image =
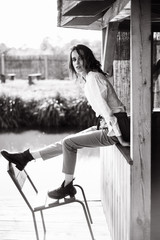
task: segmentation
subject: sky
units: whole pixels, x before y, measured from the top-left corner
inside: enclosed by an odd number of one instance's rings
[[[80,42],[83,39],[87,39],[91,41],[101,39],[101,31],[96,31],[69,29],[61,28],[57,27],[57,0],[0,0],[1,13],[0,14],[0,43],[4,43],[8,47],[22,48],[24,47],[39,48],[44,38],[49,38],[53,45],[61,45],[74,39],[79,39]]]

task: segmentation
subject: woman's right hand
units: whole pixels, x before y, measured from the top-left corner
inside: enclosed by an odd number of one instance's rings
[[[129,147],[130,145],[130,143],[123,140],[122,136],[119,136],[117,137],[121,145],[125,147]]]

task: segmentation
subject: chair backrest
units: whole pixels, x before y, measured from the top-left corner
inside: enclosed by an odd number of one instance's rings
[[[28,174],[25,169],[23,171],[19,171],[15,166],[14,164],[10,163],[8,165],[8,169],[7,171],[15,185],[30,209],[33,210],[32,206],[31,201],[29,198],[29,194],[26,194],[27,190],[26,192],[25,185],[28,191],[29,187],[31,191],[32,189],[32,193],[37,194],[38,192],[38,191],[35,186],[33,182]]]

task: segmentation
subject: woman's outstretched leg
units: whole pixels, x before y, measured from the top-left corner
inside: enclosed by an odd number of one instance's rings
[[[62,154],[62,144],[61,142],[57,142],[54,144],[52,144],[46,147],[39,150],[33,151],[29,149],[23,152],[17,153],[11,153],[5,150],[2,150],[1,152],[2,156],[10,162],[16,164],[16,167],[21,171],[25,168],[29,161],[36,160],[36,159],[41,158],[44,160],[46,160],[52,158],[61,154]]]

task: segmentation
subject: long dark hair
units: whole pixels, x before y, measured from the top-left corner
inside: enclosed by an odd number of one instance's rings
[[[91,49],[84,45],[80,44],[77,45],[72,47],[70,54],[69,65],[69,69],[72,75],[72,76],[76,76],[76,78],[78,78],[77,74],[73,66],[72,61],[72,53],[73,51],[77,51],[77,52],[83,61],[84,62],[84,66],[88,74],[89,71],[97,71],[103,74],[104,75],[106,75],[107,74],[103,72],[101,68],[101,64],[95,57]]]

